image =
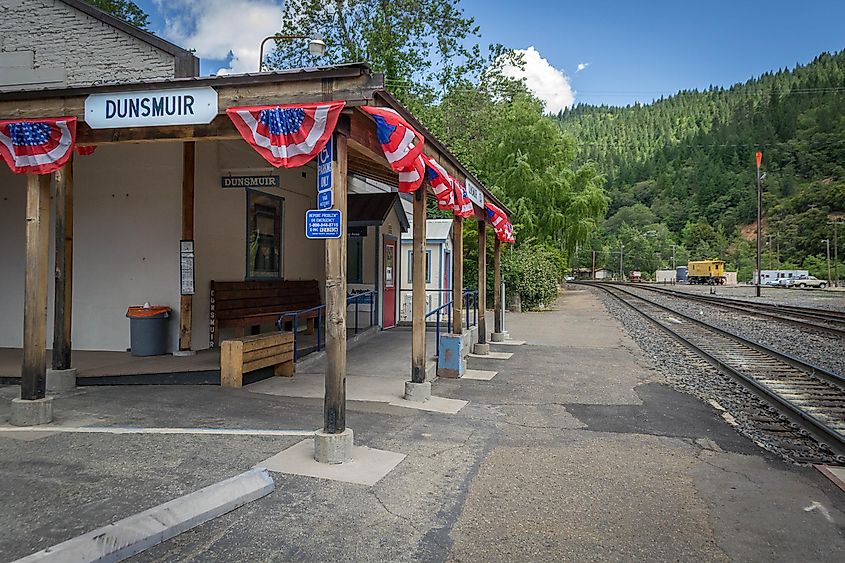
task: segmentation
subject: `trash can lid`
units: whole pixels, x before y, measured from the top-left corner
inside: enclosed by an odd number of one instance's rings
[[[162,316],[167,316],[171,312],[171,308],[166,306],[130,306],[127,311],[126,316],[130,318],[146,318]]]

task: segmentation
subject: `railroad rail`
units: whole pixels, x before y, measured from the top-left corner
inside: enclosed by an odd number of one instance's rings
[[[771,349],[758,343],[702,321],[636,294],[623,287],[605,284],[590,284],[605,291],[643,316],[683,345],[702,357],[721,372],[735,379],[785,416],[838,456],[845,457],[845,377]]]
[[[832,310],[767,303],[697,294],[660,287],[637,284],[636,288],[677,298],[704,303],[727,310],[737,311],[785,322],[805,329],[809,329],[834,335],[840,337],[845,337],[845,312]]]

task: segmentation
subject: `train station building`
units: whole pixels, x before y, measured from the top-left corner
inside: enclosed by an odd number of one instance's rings
[[[362,64],[197,78],[198,61],[189,53],[74,0],[55,0],[43,17],[70,21],[67,42],[86,46],[92,36],[115,44],[108,50],[93,50],[86,61],[69,56],[45,74],[47,56],[37,48],[5,39],[0,65],[17,65],[13,80],[0,85],[0,123],[7,125],[4,143],[14,161],[14,132],[23,127],[42,127],[40,120],[75,124],[75,136],[57,141],[70,151],[63,166],[49,173],[0,167],[0,307],[0,353],[20,355],[23,369],[1,377],[21,380],[23,401],[44,398],[46,367],[62,372],[74,369],[72,351],[125,352],[131,346],[127,307],[149,304],[171,309],[165,353],[186,357],[226,341],[283,329],[309,333],[324,331],[327,354],[327,432],[343,429],[345,353],[350,304],[356,304],[356,325],[364,311],[379,329],[394,326],[400,313],[401,235],[410,227],[396,188],[408,183],[408,171],[397,170],[373,111],[386,110],[411,132],[424,167],[412,192],[414,265],[412,282],[414,342],[409,359],[412,383],[426,383],[425,284],[426,199],[432,193],[443,204],[442,193],[428,175],[433,165],[465,201],[457,206],[451,233],[455,264],[450,274],[456,334],[462,332],[462,224],[468,219],[501,231],[508,211],[385,87],[383,77]],[[330,150],[297,162],[292,153],[247,137],[235,114],[248,123],[250,110],[312,115],[315,125],[303,146],[317,133]],[[321,235],[309,213],[322,210],[339,219],[331,238]],[[318,197],[318,178],[328,173],[331,185],[328,205]],[[27,1],[9,9],[12,25],[26,16]],[[278,168],[265,153],[286,152],[289,162]],[[82,71],[100,64],[101,85]],[[335,117],[321,121],[320,111],[336,111]],[[165,61],[156,67],[143,62],[150,57]],[[487,339],[481,314],[480,345]]]

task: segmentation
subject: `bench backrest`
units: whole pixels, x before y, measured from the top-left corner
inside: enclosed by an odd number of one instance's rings
[[[211,281],[211,298],[216,317],[221,320],[240,318],[247,316],[309,309],[321,305],[322,301],[318,280],[283,280],[281,281],[247,281],[239,282]]]

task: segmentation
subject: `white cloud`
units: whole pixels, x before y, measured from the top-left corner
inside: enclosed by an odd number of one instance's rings
[[[575,100],[575,95],[568,78],[562,71],[554,67],[532,46],[525,50],[518,50],[517,53],[522,55],[525,64],[523,69],[507,65],[503,70],[503,74],[508,77],[519,79],[524,79],[525,84],[544,104],[547,112],[556,113],[573,105]]]
[[[282,22],[282,6],[280,0],[155,0],[155,4],[165,19],[164,37],[187,49],[194,49],[201,59],[231,59],[228,68],[219,69],[218,74],[257,72],[259,65],[259,50],[262,39],[279,32]],[[268,42],[267,47],[272,47],[272,42]]]
[[[584,70],[588,67],[589,67],[591,63],[587,62],[588,63],[580,63],[577,65],[577,69],[576,72],[580,72]]]

